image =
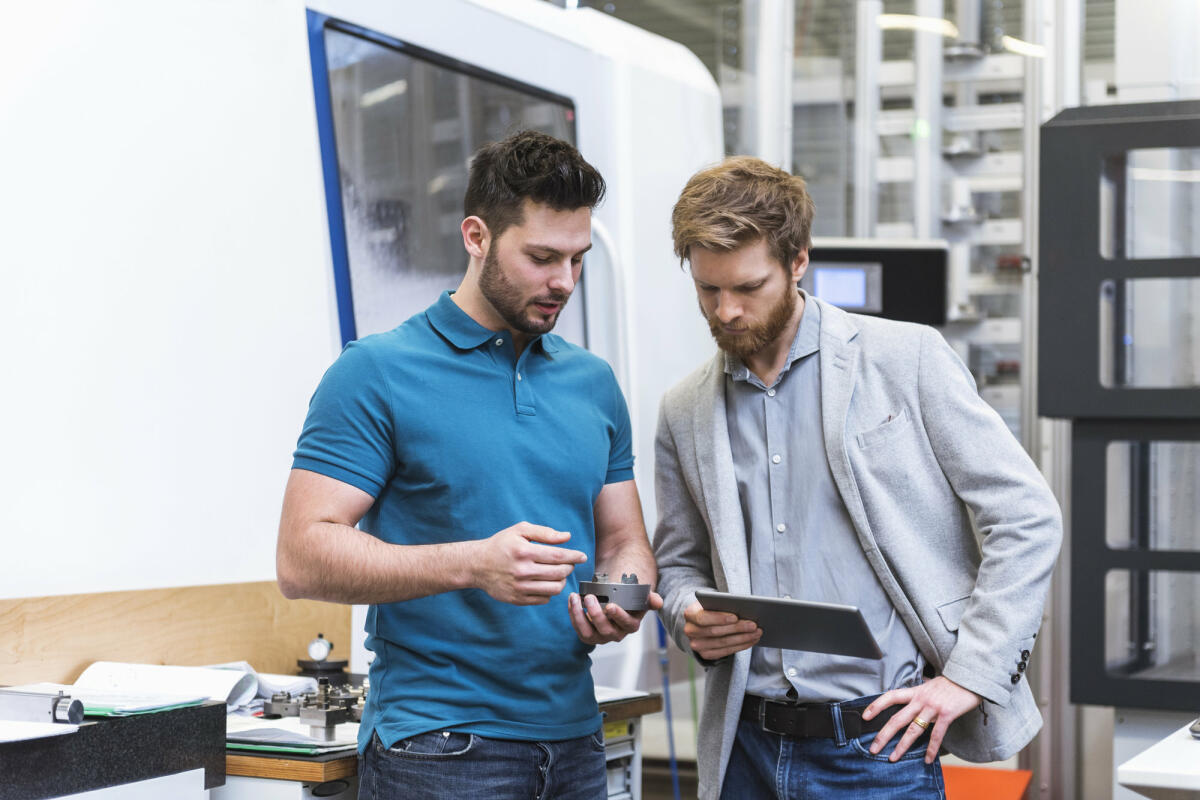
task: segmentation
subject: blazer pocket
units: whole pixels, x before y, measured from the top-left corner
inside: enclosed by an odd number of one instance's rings
[[[910,419],[906,408],[902,408],[899,412],[890,419],[879,425],[866,431],[857,434],[856,439],[860,448],[865,449],[879,445],[889,440],[897,434],[911,428]]]
[[[965,596],[937,606],[937,611],[946,629],[952,632],[956,632],[960,626],[961,618],[965,612],[970,595]]]

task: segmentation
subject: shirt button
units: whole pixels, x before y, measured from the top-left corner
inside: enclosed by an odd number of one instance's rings
[[[797,672],[794,667],[787,668],[787,673],[788,677],[792,678],[796,677]]]
[[[771,459],[774,464],[778,464],[781,463],[781,456],[778,454],[774,454]]]
[[[774,397],[776,394],[776,390],[772,389],[768,389],[766,394],[770,397]]]
[[[782,533],[786,531],[786,526],[784,523],[781,523],[777,524],[776,529],[778,532]]]
[[[519,372],[517,375],[517,380],[519,381],[524,380]]]
[[[784,596],[783,594],[783,599],[787,599],[788,600],[792,599],[791,596],[792,595],[786,594]]]
[[[499,346],[503,344],[503,339],[499,339],[495,340],[495,345]]]

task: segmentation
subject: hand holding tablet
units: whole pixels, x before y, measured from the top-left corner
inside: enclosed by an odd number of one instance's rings
[[[704,609],[736,614],[740,619],[754,621],[764,631],[756,645],[791,650],[801,650],[879,660],[882,654],[858,607],[837,604],[732,594],[702,589],[696,591],[696,598]]]

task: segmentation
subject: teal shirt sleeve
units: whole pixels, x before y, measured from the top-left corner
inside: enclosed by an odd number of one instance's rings
[[[351,485],[375,497],[381,493],[395,468],[394,421],[387,385],[367,346],[352,341],[325,373],[310,402],[308,414],[294,454],[293,468],[315,472]]]
[[[613,400],[612,418],[614,425],[608,468],[604,484],[617,483],[634,479],[634,460],[630,417],[626,402],[615,376],[610,367],[608,377]]]

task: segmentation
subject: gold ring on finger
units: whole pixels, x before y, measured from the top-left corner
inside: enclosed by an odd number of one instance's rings
[[[927,729],[931,723],[922,719],[919,716],[914,718],[913,723],[922,729]]]

